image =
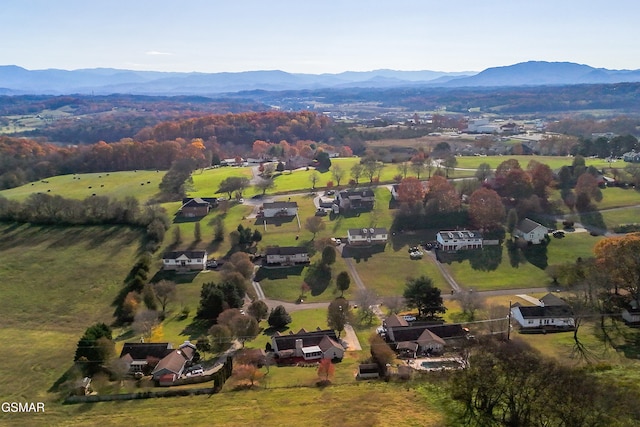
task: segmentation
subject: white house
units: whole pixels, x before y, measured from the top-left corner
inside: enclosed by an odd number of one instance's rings
[[[622,311],[621,315],[624,320],[627,324],[633,324],[635,325],[640,324],[640,308],[636,301],[631,301],[630,305]]]
[[[263,214],[265,218],[280,217],[292,216],[296,216],[298,212],[298,206],[296,202],[273,202],[269,203],[263,203]]]
[[[483,118],[479,119],[471,119],[468,123],[467,132],[476,133],[490,133],[499,132],[500,130],[499,126],[494,124],[490,124],[488,119]]]
[[[196,270],[205,270],[206,266],[208,253],[205,251],[198,250],[194,251],[174,251],[168,252],[163,255],[163,270],[169,270],[185,271]]]
[[[512,316],[518,323],[522,330],[534,330],[538,329],[545,330],[553,329],[558,330],[571,330],[575,327],[573,312],[570,306],[563,300],[551,294],[547,294],[546,296],[540,299],[540,305],[530,306],[524,306],[518,305],[512,306],[511,311]]]
[[[398,200],[399,193],[398,195],[399,184],[393,184],[392,186],[391,184],[391,189],[390,189],[392,197],[394,200]]]
[[[266,250],[266,261],[267,265],[279,264],[280,265],[292,265],[309,262],[309,257],[308,250],[303,247],[268,247]]]
[[[533,244],[538,244],[542,243],[545,239],[548,233],[548,228],[538,223],[527,218],[524,218],[515,228],[513,234],[515,236]]]
[[[478,231],[462,230],[463,231],[455,230],[450,231],[439,231],[436,236],[436,239],[439,249],[449,252],[454,252],[459,250],[474,249],[481,249],[483,246],[483,241],[481,233]]]
[[[344,355],[345,349],[340,343],[334,330],[319,330],[308,332],[302,328],[297,334],[291,333],[282,335],[277,332],[272,338],[272,347],[274,352],[279,359],[283,359],[295,357],[310,361],[324,359],[342,359]]]
[[[360,229],[348,229],[347,236],[348,245],[358,245],[363,246],[367,245],[386,244],[388,239],[388,230],[385,228],[364,228]]]

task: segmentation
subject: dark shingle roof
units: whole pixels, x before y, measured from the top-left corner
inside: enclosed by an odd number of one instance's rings
[[[263,208],[266,209],[278,209],[293,208],[297,208],[298,206],[297,202],[268,202],[263,204]]]
[[[535,229],[539,227],[543,227],[542,225],[538,223],[527,218],[525,218],[519,223],[517,227],[521,232],[526,233],[524,234],[529,233]]]
[[[204,256],[208,253],[205,251],[170,251],[172,252],[168,252],[163,255],[163,259],[176,259],[179,257],[184,254],[186,256],[190,259],[195,259],[204,258]]]
[[[351,235],[369,235],[388,234],[388,230],[387,229],[382,227],[383,228],[358,228],[348,229],[348,233]]]
[[[303,247],[269,247],[265,250],[267,255],[292,255],[308,253],[307,249]]]
[[[339,341],[334,330],[322,330],[318,331],[314,331],[300,334],[295,334],[276,336],[272,337],[277,344],[278,351],[293,349],[295,349],[295,343],[297,339],[302,339],[302,343],[304,347],[314,346],[318,346],[325,336],[326,336],[338,343]]]
[[[424,331],[428,330],[444,340],[463,337],[467,334],[460,324],[442,325],[421,325],[419,321],[410,326],[402,327],[395,327],[389,328],[392,332],[395,342],[410,341],[414,342],[419,340]]]
[[[568,303],[564,300],[551,293],[547,293],[544,297],[540,298],[540,300],[543,304],[545,306],[568,306]]]
[[[571,307],[567,305],[560,306],[521,306],[517,308],[525,319],[542,318],[562,318],[571,317],[573,314]]]
[[[171,344],[164,342],[166,343],[125,343],[122,350],[120,357],[122,357],[129,354],[133,360],[145,360],[148,356],[161,359],[173,351]]]
[[[373,190],[369,189],[356,189],[354,190],[344,190],[340,192],[340,196],[346,198],[350,198],[350,199],[354,198],[371,197],[375,197],[375,194]]]

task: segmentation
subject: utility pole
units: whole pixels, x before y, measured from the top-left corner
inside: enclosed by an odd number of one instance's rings
[[[511,311],[512,303],[510,299],[509,301],[509,309],[507,319],[508,319],[507,332],[507,341],[511,340],[510,339],[511,321]]]

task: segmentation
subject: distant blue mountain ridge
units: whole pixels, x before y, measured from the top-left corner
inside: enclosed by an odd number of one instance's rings
[[[218,73],[193,73],[141,71],[108,68],[82,69],[72,71],[56,69],[28,70],[15,65],[0,66],[0,94],[94,94],[99,95],[114,94],[167,95],[212,95],[254,90],[276,91],[331,88],[384,88],[417,86],[430,87],[485,87],[563,85],[630,82],[640,82],[640,70],[612,70],[567,62],[530,61],[513,65],[489,68],[480,72],[401,71],[384,69],[362,72],[349,71],[336,74],[303,74],[289,73],[277,70],[269,71],[228,72]]]

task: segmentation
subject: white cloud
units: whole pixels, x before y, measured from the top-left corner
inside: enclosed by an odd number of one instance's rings
[[[168,56],[173,54],[168,52],[152,51],[148,51],[144,53],[147,55],[158,56],[158,55],[163,56]]]

